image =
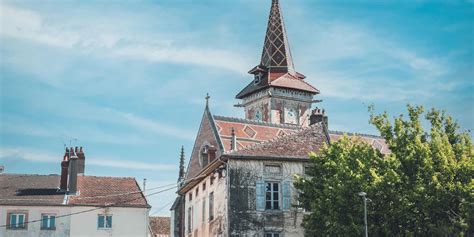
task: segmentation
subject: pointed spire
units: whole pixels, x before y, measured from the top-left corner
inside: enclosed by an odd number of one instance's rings
[[[178,182],[181,182],[184,178],[184,161],[185,157],[184,152],[184,145],[183,147],[182,145],[180,154],[179,171],[179,175]]]
[[[271,72],[287,72],[294,75],[295,71],[292,59],[288,41],[286,34],[283,18],[278,0],[272,0],[272,4],[270,12],[266,34],[264,44],[261,60],[261,65],[266,67]]]

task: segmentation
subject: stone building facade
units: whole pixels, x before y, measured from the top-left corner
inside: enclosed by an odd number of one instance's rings
[[[298,193],[293,184],[295,174],[303,175],[309,164],[308,153],[317,152],[326,144],[343,136],[342,132],[328,131],[328,120],[323,110],[312,108],[319,90],[305,81],[305,76],[295,70],[278,0],[272,0],[266,34],[260,63],[249,71],[252,76],[252,81],[235,96],[242,101],[237,105],[245,110],[245,118],[235,118],[215,115],[211,113],[208,97],[186,172],[184,166],[180,167],[178,198],[172,208],[172,219],[178,212],[183,214],[171,221],[172,236],[203,237],[212,236],[235,237],[283,237],[304,236],[304,229],[300,226],[306,211],[296,208]],[[383,152],[388,152],[385,143],[380,137],[356,134],[361,138]]]

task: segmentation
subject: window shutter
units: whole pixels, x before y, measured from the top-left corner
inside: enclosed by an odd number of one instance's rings
[[[47,224],[48,220],[48,216],[44,215],[42,217],[42,228],[44,229],[48,228],[48,222]]]
[[[109,228],[112,228],[112,216],[106,216],[106,220],[107,226],[105,227]]]
[[[259,180],[257,181],[256,182],[256,207],[257,211],[264,211],[265,209],[265,184],[263,181]]]
[[[104,220],[105,222],[104,217],[103,215],[99,215],[98,218],[98,228],[102,228],[106,227],[104,225]]]
[[[283,203],[282,204],[283,210],[289,210],[291,206],[291,191],[290,182],[288,181],[284,181],[282,184],[283,200],[282,198]]]
[[[55,216],[50,216],[50,226],[51,228],[55,228]]]

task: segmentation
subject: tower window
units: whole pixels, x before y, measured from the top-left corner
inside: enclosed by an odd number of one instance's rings
[[[262,76],[262,73],[258,73],[254,75],[254,84],[259,84],[261,80]]]
[[[258,111],[260,110],[256,111],[255,116],[255,120],[257,121],[261,121],[262,119],[262,115],[260,111]]]

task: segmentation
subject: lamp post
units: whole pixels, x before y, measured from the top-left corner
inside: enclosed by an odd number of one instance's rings
[[[368,195],[364,192],[360,192],[357,194],[361,197],[362,197],[364,205],[364,217],[365,233],[365,237],[368,237],[368,233],[367,216],[367,199],[366,195]]]

